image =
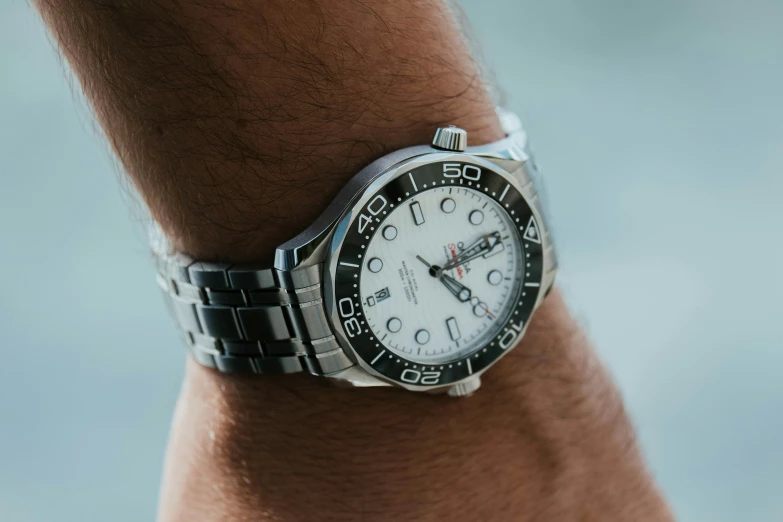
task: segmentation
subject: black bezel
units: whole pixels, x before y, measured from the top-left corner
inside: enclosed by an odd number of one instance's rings
[[[543,249],[539,235],[527,233],[530,222],[540,231],[535,214],[522,194],[502,175],[484,166],[462,161],[445,160],[426,164],[404,171],[367,198],[363,206],[354,210],[353,217],[344,235],[334,274],[335,318],[341,321],[351,319],[340,314],[340,303],[345,300],[351,300],[350,312],[363,322],[363,308],[360,291],[364,250],[375,234],[382,230],[382,224],[392,209],[420,193],[438,187],[447,186],[474,189],[495,200],[510,216],[516,225],[525,258],[525,277],[517,298],[517,304],[498,333],[489,344],[475,352],[448,363],[428,365],[406,359],[387,349],[362,322],[362,328],[344,328],[347,340],[357,355],[376,372],[393,381],[409,387],[417,385],[429,387],[449,385],[478,373],[493,363],[515,344],[533,312],[540,291],[543,271]],[[431,373],[414,383],[416,372],[440,372],[436,383]],[[378,194],[390,205],[385,211],[373,212],[379,205]],[[455,172],[465,172],[464,165],[470,165],[466,176],[453,177]],[[358,230],[363,220],[363,231]],[[444,164],[449,164],[449,169],[444,169]],[[347,301],[343,308],[348,311]]]

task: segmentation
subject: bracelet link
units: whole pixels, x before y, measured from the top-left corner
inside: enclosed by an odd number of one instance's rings
[[[223,372],[273,374],[305,371],[319,375],[341,371],[354,365],[341,348],[333,334],[323,306],[321,283],[322,264],[288,272],[259,266],[234,266],[227,263],[194,262],[191,258],[178,254],[167,256],[158,254],[158,284],[164,292],[167,304],[183,333],[190,352],[196,361],[203,365]]]

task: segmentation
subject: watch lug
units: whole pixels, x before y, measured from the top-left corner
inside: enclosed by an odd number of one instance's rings
[[[353,366],[336,373],[327,376],[335,386],[343,388],[356,388],[379,387],[390,387],[392,385],[369,374],[358,366]]]
[[[474,376],[450,387],[447,394],[452,397],[466,397],[471,395],[477,391],[480,388],[481,382],[480,376]]]
[[[523,184],[525,181],[524,176],[521,171],[523,168],[527,160],[519,160],[485,157],[486,160],[494,164],[508,172]]]
[[[395,164],[408,159],[433,152],[432,148],[428,146],[417,146],[395,151],[378,159],[363,169],[348,181],[332,202],[313,224],[297,236],[277,248],[275,256],[275,269],[287,271],[319,264],[326,259],[332,235],[343,212],[352,206],[356,197],[378,176]]]
[[[336,223],[332,223],[324,227],[322,223],[317,222],[294,239],[276,248],[274,266],[279,270],[290,271],[299,268],[304,268],[316,265],[325,259],[330,237]]]

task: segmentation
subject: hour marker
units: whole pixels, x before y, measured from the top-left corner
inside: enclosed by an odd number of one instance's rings
[[[394,240],[397,236],[397,230],[395,226],[389,225],[384,228],[382,233],[384,238],[389,241]]]
[[[443,212],[447,213],[451,213],[455,210],[456,206],[456,204],[454,200],[450,198],[445,198],[441,203],[441,208]]]
[[[507,193],[509,189],[510,185],[508,183],[505,188],[501,194],[498,200],[498,201],[502,201]]]
[[[487,279],[488,281],[491,285],[496,286],[500,284],[502,282],[503,278],[502,274],[498,271],[497,270],[493,270],[488,274]]]
[[[410,208],[412,213],[415,224],[418,226],[422,225],[425,221],[419,202],[414,201],[414,202],[410,204]]]
[[[451,317],[447,319],[446,323],[451,339],[454,341],[460,340],[461,336],[460,331],[455,317]]]
[[[341,265],[355,268],[359,268],[359,265],[357,264],[350,263],[343,261],[339,263],[341,264]]]
[[[418,188],[416,183],[413,177],[412,173],[409,173],[409,178],[414,188],[414,190],[418,191]]]
[[[383,350],[372,360],[370,364],[372,365],[382,357],[386,352],[386,350]]]
[[[392,317],[387,323],[387,328],[390,332],[395,333],[399,332],[400,331],[402,327],[402,323],[400,319],[395,317]]]
[[[371,272],[376,273],[380,271],[383,267],[383,261],[378,258],[373,258],[368,262],[368,267]]]
[[[540,287],[540,283],[534,282],[528,282],[523,286],[530,287]]]
[[[469,218],[470,223],[474,225],[479,225],[483,222],[484,216],[483,212],[482,212],[478,210],[474,210],[474,211],[470,213]]]
[[[430,336],[429,332],[425,329],[420,329],[422,330],[417,331],[415,335],[415,339],[417,343],[421,344],[425,344],[430,340]]]
[[[489,312],[485,305],[482,303],[478,303],[473,307],[473,311],[476,316],[482,318],[480,317],[485,317],[488,313]]]

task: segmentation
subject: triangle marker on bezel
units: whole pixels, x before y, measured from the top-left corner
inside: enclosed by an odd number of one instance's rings
[[[536,243],[541,244],[541,239],[539,230],[536,222],[534,216],[531,216],[523,236],[524,239]]]

